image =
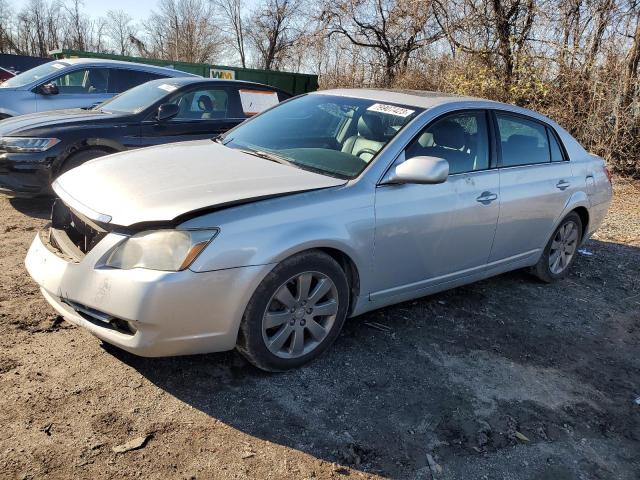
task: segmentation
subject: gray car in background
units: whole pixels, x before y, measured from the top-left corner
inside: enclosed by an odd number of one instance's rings
[[[65,59],[46,63],[19,74],[0,85],[0,119],[25,114],[58,109],[87,108],[99,104],[119,93],[151,80],[172,77],[196,76],[182,71],[142,64],[111,60],[81,59]]]
[[[263,112],[216,139],[165,145],[111,155],[85,164],[60,176],[53,187],[58,196],[49,230],[36,235],[26,259],[26,267],[50,304],[66,319],[107,342],[143,356],[177,355],[227,350],[235,347],[259,368],[275,371],[300,366],[322,353],[336,338],[347,317],[525,267],[547,283],[565,277],[579,246],[600,226],[613,194],[604,160],[590,154],[567,132],[547,117],[522,108],[483,100],[426,93],[376,90],[330,90],[297,97]]]

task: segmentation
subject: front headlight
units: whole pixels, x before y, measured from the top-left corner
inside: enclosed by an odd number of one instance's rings
[[[56,138],[44,138],[22,137],[0,137],[0,147],[9,152],[21,153],[36,152],[42,152],[51,148],[60,142],[60,140]]]
[[[217,229],[210,230],[157,230],[143,232],[132,236],[117,246],[108,256],[105,263],[106,266],[122,269],[142,268],[166,271],[178,271],[186,269],[217,234]]]

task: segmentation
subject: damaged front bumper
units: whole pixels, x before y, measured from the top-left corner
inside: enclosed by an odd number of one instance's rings
[[[86,329],[100,339],[137,355],[155,357],[223,351],[234,348],[240,323],[247,303],[260,282],[271,269],[271,265],[253,266],[198,273],[188,270],[177,272],[164,272],[138,268],[129,270],[99,267],[101,258],[126,237],[110,232],[79,261],[64,257],[47,240],[47,234],[43,232],[34,239],[25,260],[27,270],[39,286],[45,298],[61,316],[70,322]]]

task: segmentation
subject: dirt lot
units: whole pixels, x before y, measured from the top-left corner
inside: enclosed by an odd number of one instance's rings
[[[253,369],[236,352],[170,359],[141,359],[104,346],[90,335],[59,320],[27,276],[22,261],[33,235],[46,222],[48,203],[0,199],[0,478],[287,478],[550,479],[639,479],[640,469],[640,369],[640,182],[616,181],[616,198],[606,224],[579,258],[569,278],[555,285],[544,285],[520,271],[424,299],[395,306],[351,320],[331,352],[305,369],[272,376]],[[149,438],[141,449],[117,454],[111,448],[140,436]]]

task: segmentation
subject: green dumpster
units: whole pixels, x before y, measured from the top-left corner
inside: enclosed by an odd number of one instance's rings
[[[243,80],[265,84],[279,88],[295,95],[318,90],[318,79],[317,75],[298,73],[235,67],[227,66],[176,61],[98,53],[69,49],[61,49],[48,52],[56,59],[73,58],[96,58],[135,62],[176,69],[205,77],[236,80]]]

